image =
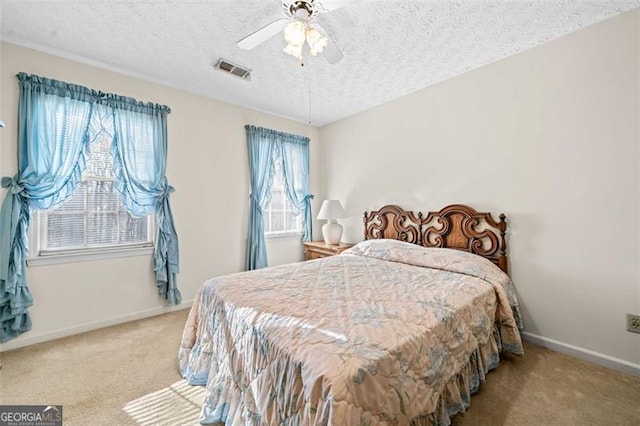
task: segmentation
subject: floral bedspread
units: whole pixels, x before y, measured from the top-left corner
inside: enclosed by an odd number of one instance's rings
[[[425,248],[392,240],[364,241],[338,256],[212,278],[203,285],[192,307],[184,332],[179,354],[180,370],[189,383],[207,386],[202,412],[202,423],[223,422],[228,425],[365,425],[448,424],[450,415],[468,406],[468,393],[475,391],[487,370],[497,366],[499,349],[518,354],[523,352],[519,333],[520,317],[513,286],[508,276],[486,259],[457,250]]]

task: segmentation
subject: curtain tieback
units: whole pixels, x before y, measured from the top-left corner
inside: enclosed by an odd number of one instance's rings
[[[172,186],[167,184],[164,189],[162,196],[166,198],[172,193],[175,192],[175,188]]]
[[[310,200],[314,199],[314,195],[310,194],[307,194],[303,199],[304,202],[310,202]]]
[[[9,191],[13,194],[17,194],[21,193],[24,189],[23,187],[19,185],[15,178],[7,177],[2,177],[0,184],[3,188],[9,188]]]

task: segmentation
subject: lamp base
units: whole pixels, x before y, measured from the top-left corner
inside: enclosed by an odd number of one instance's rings
[[[330,245],[339,245],[340,241],[342,235],[343,229],[342,225],[338,224],[335,220],[329,220],[326,224],[322,226],[322,231],[324,239],[325,244]]]

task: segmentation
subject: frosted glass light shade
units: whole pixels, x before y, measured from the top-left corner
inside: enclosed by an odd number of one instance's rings
[[[310,49],[310,55],[315,56],[323,51],[323,50],[328,44],[328,39],[320,34],[319,31],[314,28],[309,28],[307,31],[307,37],[306,39]]]
[[[341,218],[345,216],[345,212],[341,204],[338,200],[325,200],[322,205],[317,217],[317,219],[322,220],[329,220]]]
[[[299,59],[302,59],[302,51],[303,45],[297,45],[287,44],[283,49],[284,52]]]
[[[298,20],[293,20],[285,27],[284,34],[285,41],[289,44],[295,46],[301,46],[305,43],[306,29],[306,25],[302,22]]]

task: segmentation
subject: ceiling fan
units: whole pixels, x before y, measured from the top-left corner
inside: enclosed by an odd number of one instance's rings
[[[237,42],[238,48],[250,50],[281,32],[288,44],[282,49],[287,53],[301,60],[305,41],[309,48],[310,54],[314,56],[322,52],[327,61],[332,64],[336,63],[342,59],[343,53],[335,43],[329,40],[327,33],[315,20],[319,15],[328,13],[354,2],[323,0],[282,0],[282,5],[285,16],[276,20],[261,28]]]

